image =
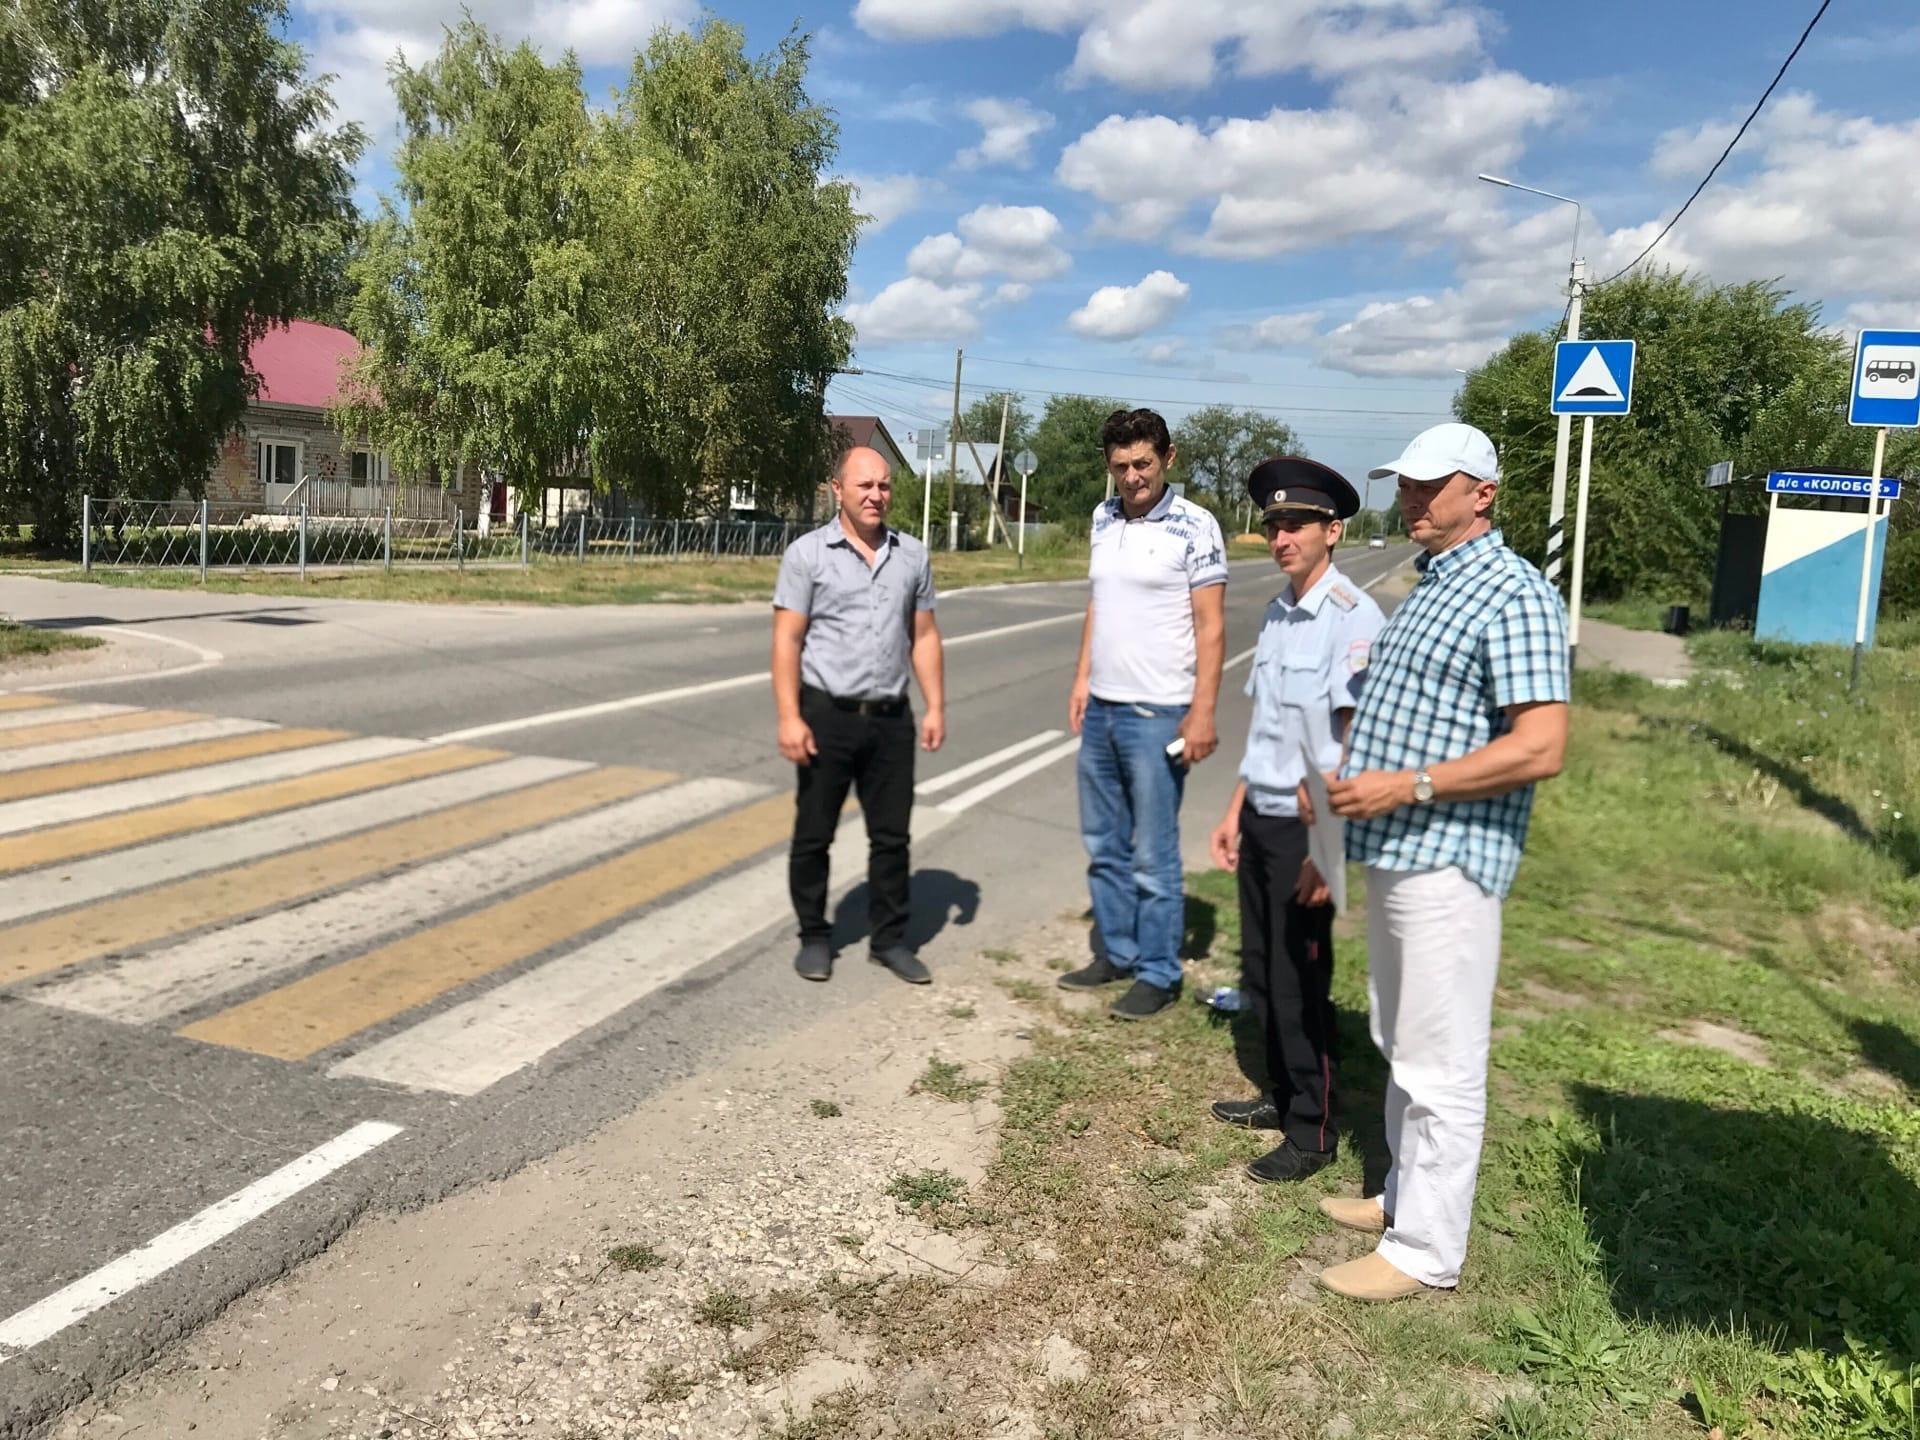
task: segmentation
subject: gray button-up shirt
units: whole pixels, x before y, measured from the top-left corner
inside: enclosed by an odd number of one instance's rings
[[[877,548],[872,567],[849,541],[838,514],[827,524],[796,539],[784,553],[772,605],[809,617],[802,648],[801,676],[804,683],[838,698],[891,700],[907,691],[916,612],[935,610],[936,598],[928,552],[918,539],[889,527]]]

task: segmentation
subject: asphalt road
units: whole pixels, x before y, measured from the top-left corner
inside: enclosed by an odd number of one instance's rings
[[[793,979],[778,847],[791,771],[773,750],[763,606],[544,609],[427,607],[270,599],[0,579],[0,612],[50,625],[114,627],[115,656],[51,675],[1,679],[0,796],[0,1196],[0,1437],[21,1437],[322,1247],[368,1209],[414,1206],[555,1151],[711,1060],[831,1007],[874,998],[897,982],[864,963],[859,893],[841,911],[837,939],[848,948],[829,986]],[[1085,901],[1070,749],[1063,733],[1084,585],[991,588],[942,597],[949,689],[948,748],[920,761],[922,785],[973,766],[916,808],[915,936],[935,974]],[[1226,800],[1248,718],[1242,659],[1224,685],[1221,755],[1195,770],[1184,812],[1190,864]],[[1236,564],[1228,602],[1230,658],[1248,649],[1279,576],[1263,558]],[[1411,558],[1406,546],[1341,556],[1354,580],[1371,585]],[[172,735],[206,763],[167,770],[146,761]],[[857,822],[842,832],[835,878],[860,870]]]

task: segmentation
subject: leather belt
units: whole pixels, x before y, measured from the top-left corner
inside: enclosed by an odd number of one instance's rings
[[[867,716],[887,718],[896,717],[904,713],[909,706],[905,695],[878,699],[859,699],[834,696],[811,686],[805,686],[802,695],[828,703],[839,711]]]

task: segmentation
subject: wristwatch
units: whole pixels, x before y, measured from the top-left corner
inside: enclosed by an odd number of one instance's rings
[[[1414,773],[1413,798],[1417,804],[1430,804],[1434,798],[1434,789],[1430,773],[1423,768]]]

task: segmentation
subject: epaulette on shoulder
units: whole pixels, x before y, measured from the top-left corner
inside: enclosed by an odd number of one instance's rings
[[[1358,603],[1358,596],[1351,590],[1344,586],[1336,585],[1328,592],[1330,600],[1343,611],[1352,611]]]

